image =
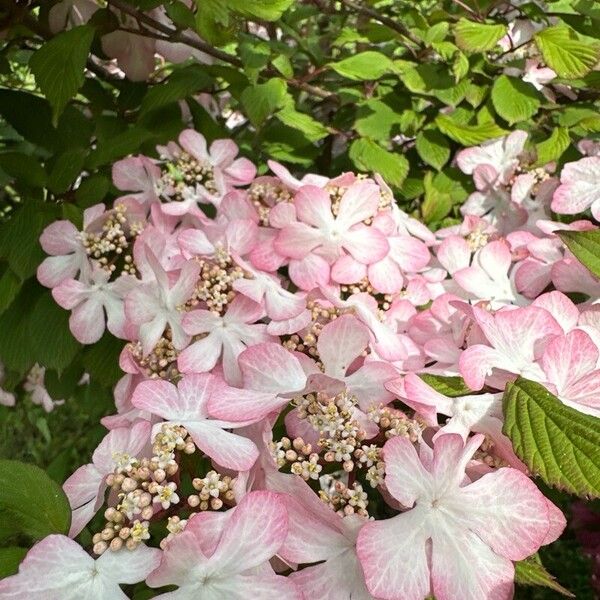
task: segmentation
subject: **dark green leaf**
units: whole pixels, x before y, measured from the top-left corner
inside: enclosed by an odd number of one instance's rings
[[[13,152],[0,153],[0,168],[10,176],[30,187],[44,187],[46,180],[46,173],[38,160],[33,157],[23,153]]]
[[[34,74],[38,85],[52,106],[55,122],[67,103],[77,92],[84,83],[84,70],[89,53],[95,30],[91,25],[82,25],[61,33],[48,41],[30,58],[29,66]]]
[[[10,547],[6,548],[0,548],[0,579],[17,573],[19,565],[27,553],[27,548],[17,547]]]
[[[67,534],[69,529],[71,517],[71,511],[68,500],[61,487],[48,477],[44,471],[33,465],[11,460],[0,459],[0,509],[9,513],[19,524],[21,532],[36,540],[40,539],[54,533]]]
[[[34,343],[35,351],[35,360],[45,367],[55,369],[60,372],[70,364],[80,350],[80,345],[73,337],[69,329],[69,312],[59,307],[50,294],[46,293],[41,296],[35,305],[28,321],[29,330],[27,334]]]

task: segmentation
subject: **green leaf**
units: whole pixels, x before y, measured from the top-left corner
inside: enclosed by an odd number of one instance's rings
[[[493,106],[498,114],[511,125],[517,122],[524,121],[536,114],[540,106],[540,96],[534,87],[518,78],[502,75],[495,80],[492,88],[491,95]]]
[[[123,347],[123,343],[106,331],[104,336],[96,343],[90,346],[84,351],[82,359],[82,364],[93,380],[106,387],[111,387],[115,385],[118,380],[122,375],[119,365],[119,356]]]
[[[68,102],[77,92],[84,83],[84,70],[95,31],[91,25],[82,25],[61,33],[48,41],[30,58],[29,65],[42,92],[50,103],[53,109],[53,116],[55,123]]]
[[[44,293],[36,303],[29,318],[27,335],[34,341],[34,348],[35,360],[45,367],[55,369],[60,372],[70,364],[80,350],[81,346],[73,337],[69,329],[69,312],[64,310],[57,305],[49,293]]]
[[[354,125],[354,129],[363,137],[367,137],[378,141],[387,142],[392,136],[392,127],[402,124],[402,106],[397,106],[398,102],[394,102],[395,106],[389,104],[378,99],[370,99],[362,104],[356,112],[356,119]]]
[[[539,556],[536,554],[526,559],[515,563],[515,581],[518,585],[545,587],[550,589],[566,597],[575,598],[575,595],[559,584],[553,576],[547,572],[540,560]]]
[[[582,497],[600,497],[600,419],[583,413],[564,404],[540,384],[519,377],[514,383],[508,383],[503,398],[505,420],[503,432],[511,439],[515,453],[526,465],[533,475],[539,476],[548,485]]]
[[[255,127],[260,127],[269,116],[277,109],[282,107],[285,97],[287,89],[287,84],[281,79],[277,78],[273,78],[265,83],[247,87],[242,93],[241,97],[241,101],[250,120]]]
[[[592,230],[590,231],[561,231],[557,232],[559,236],[568,248],[575,256],[591,273],[600,278],[600,230]]]
[[[419,155],[423,161],[439,170],[447,163],[450,157],[450,145],[446,137],[441,134],[437,129],[427,129],[418,133],[416,140],[416,148]]]
[[[339,74],[349,79],[359,81],[374,80],[378,79],[387,73],[395,71],[394,63],[385,55],[381,53],[373,51],[365,51],[337,62],[329,63],[330,67]]]
[[[449,397],[458,397],[472,394],[472,390],[467,386],[462,377],[456,376],[442,376],[425,373],[423,373],[418,376],[431,387],[443,395]]]
[[[329,135],[329,130],[322,124],[307,114],[297,111],[291,103],[287,103],[284,108],[275,113],[275,116],[281,123],[299,131],[311,142],[315,142]]]
[[[208,75],[204,69],[198,65],[193,65],[182,69],[174,71],[172,75],[165,81],[150,88],[147,92],[142,101],[140,112],[141,115],[153,110],[178,101],[194,94],[202,90],[208,90],[212,82],[212,78]]]
[[[32,187],[44,187],[46,180],[46,173],[38,160],[31,156],[23,153],[15,152],[7,152],[0,154],[0,168],[10,176],[15,178],[20,182]]]
[[[0,579],[13,575],[17,573],[19,565],[27,553],[27,548],[17,547],[8,547],[6,548],[0,548]]]
[[[83,180],[75,192],[75,196],[78,206],[85,208],[89,207],[97,203],[102,201],[108,192],[110,187],[110,180],[104,175],[98,173],[90,176],[84,179]]]
[[[600,59],[600,44],[581,39],[572,29],[563,25],[559,25],[543,29],[533,37],[547,65],[555,71],[559,77],[566,79],[576,79],[588,74]]]
[[[224,4],[231,9],[244,15],[270,21],[275,21],[281,18],[284,12],[293,4],[294,0],[224,0]]]
[[[0,314],[2,314],[12,303],[21,288],[21,281],[17,275],[9,268],[6,268],[0,278]]]
[[[152,137],[151,133],[145,129],[138,127],[133,127],[109,139],[106,139],[99,143],[97,148],[89,156],[86,165],[93,169],[105,164],[111,163],[117,159],[137,152],[143,143]]]
[[[457,45],[463,50],[470,53],[487,51],[494,48],[507,31],[507,26],[500,24],[490,24],[476,23],[467,19],[461,18],[455,26],[455,37]]]
[[[47,476],[45,472],[36,466],[12,460],[0,459],[0,510],[8,512],[12,518],[18,522],[20,530],[25,534],[36,540],[40,539],[54,533],[67,534],[70,526],[71,512],[68,499],[60,486]]]
[[[554,129],[549,138],[536,145],[537,156],[537,160],[534,166],[539,167],[546,165],[550,162],[558,160],[569,146],[571,142],[568,128],[559,127]]]
[[[378,173],[390,184],[397,187],[401,186],[408,173],[409,167],[408,161],[403,155],[391,152],[383,148],[371,140],[366,138],[360,138],[351,144],[349,152],[349,156],[357,168],[363,171],[369,172]]]
[[[0,256],[5,258],[15,274],[24,280],[32,275],[45,256],[39,244],[39,236],[46,225],[50,223],[57,214],[55,208],[47,204],[29,201],[12,215],[10,219],[0,225]]]
[[[438,115],[435,120],[441,132],[460,144],[464,146],[472,146],[477,145],[485,141],[502,136],[509,133],[493,122],[487,122],[477,125],[468,125],[459,123],[444,115]]]
[[[71,148],[59,155],[56,159],[48,177],[48,187],[53,193],[58,194],[64,193],[75,181],[81,173],[87,153],[86,149],[80,148]]]

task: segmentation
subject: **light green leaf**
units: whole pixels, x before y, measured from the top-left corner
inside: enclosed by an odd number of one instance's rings
[[[557,232],[559,236],[568,248],[575,256],[591,273],[600,278],[600,230],[592,230],[590,231],[561,231]]]
[[[504,24],[492,24],[477,23],[461,18],[455,26],[455,37],[457,45],[463,50],[470,53],[487,51],[493,49],[501,38],[505,35],[507,28]]]
[[[61,33],[48,41],[31,57],[29,65],[42,92],[53,108],[53,116],[55,123],[68,102],[77,92],[84,83],[84,70],[95,31],[91,25],[82,25]]]
[[[359,81],[372,80],[378,79],[387,73],[393,72],[395,69],[394,63],[385,55],[381,53],[373,51],[365,51],[337,62],[329,63],[329,66],[339,74],[346,78]]]
[[[275,21],[281,18],[284,12],[293,4],[294,0],[221,0],[225,6],[243,15],[257,18],[269,21]]]
[[[259,84],[247,87],[242,93],[241,97],[241,101],[252,124],[259,128],[264,122],[274,111],[282,106],[286,94],[287,86],[283,80],[278,78],[273,78],[263,84]]]
[[[450,157],[450,145],[446,137],[440,133],[437,129],[429,129],[420,131],[416,139],[416,148],[419,155],[423,161],[439,170],[446,164]]]
[[[575,598],[575,595],[559,584],[556,580],[544,567],[538,555],[536,554],[526,559],[515,563],[515,582],[520,585],[528,586],[545,587],[553,590],[566,597]]]
[[[553,131],[549,138],[536,145],[537,156],[537,160],[534,166],[537,167],[543,166],[553,161],[558,160],[571,143],[569,132],[568,128],[560,128],[560,127],[553,130]]]
[[[67,534],[70,526],[71,512],[68,499],[60,486],[48,477],[44,471],[36,466],[12,460],[0,459],[0,510],[7,513],[18,523],[20,531],[36,540],[40,539],[54,533]]]
[[[444,217],[448,215],[452,208],[452,200],[449,193],[439,190],[434,184],[433,174],[429,171],[423,180],[425,193],[424,201],[421,205],[421,213],[426,224],[429,224],[441,221]]]
[[[534,87],[518,78],[502,75],[497,78],[492,87],[491,96],[493,105],[497,113],[510,124],[526,120],[536,114],[540,106],[540,98],[539,94]]]
[[[600,419],[583,413],[564,404],[540,384],[519,377],[516,382],[507,384],[503,400],[505,421],[503,431],[511,439],[515,453],[526,465],[533,475],[538,476],[548,485],[582,497],[600,497]]]
[[[368,172],[379,173],[384,179],[388,183],[397,187],[401,186],[408,173],[409,167],[408,161],[403,155],[391,152],[383,148],[373,141],[366,138],[360,138],[352,143],[350,147],[349,154],[350,158],[358,169]]]
[[[544,29],[535,35],[534,39],[547,65],[555,71],[559,77],[566,79],[576,79],[582,77],[591,71],[600,59],[600,43],[583,40],[570,27],[559,25]]]
[[[450,138],[464,146],[473,146],[488,140],[502,136],[509,133],[493,122],[487,122],[477,125],[471,125],[461,124],[444,115],[438,115],[435,121],[441,131]]]
[[[322,124],[318,121],[314,119],[309,115],[296,110],[292,102],[287,102],[284,108],[275,113],[275,116],[281,123],[299,131],[311,142],[315,142],[329,135],[329,130]]]
[[[399,106],[395,109],[387,103],[377,99],[370,99],[360,106],[356,113],[357,117],[354,126],[355,129],[361,136],[380,141],[388,141],[392,136],[391,132],[393,127],[402,123],[402,110]]]
[[[458,397],[471,394],[472,392],[461,377],[455,376],[442,376],[425,373],[423,373],[418,376],[431,387],[443,395],[449,397]]]

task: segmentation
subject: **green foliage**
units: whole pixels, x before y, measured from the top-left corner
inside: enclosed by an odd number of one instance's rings
[[[52,533],[67,534],[70,526],[71,512],[68,501],[61,487],[49,478],[43,470],[36,466],[11,460],[0,459],[0,510],[3,514],[3,518],[8,518],[17,526],[19,531],[36,541]]]
[[[474,22],[461,17],[455,28],[455,37],[457,45],[463,50],[470,52],[481,52],[490,50],[494,48],[499,40],[505,35],[507,28],[502,24],[487,24]]]
[[[559,584],[554,577],[547,572],[542,563],[538,555],[536,555],[515,563],[515,580],[517,584],[528,586],[539,586],[548,588],[566,597],[573,598],[576,596]]]
[[[587,269],[596,276],[600,278],[600,231],[596,230],[579,232],[571,231],[560,231],[559,235],[568,248]]]
[[[495,109],[498,114],[511,125],[518,122],[527,120],[536,114],[540,106],[540,96],[532,86],[518,78],[502,75],[495,80],[492,87],[491,94],[492,101]]]
[[[567,79],[575,79],[588,74],[600,59],[600,45],[597,41],[592,43],[581,38],[571,29],[563,25],[559,25],[542,30],[535,37],[535,41],[547,64],[561,77]]]
[[[531,472],[549,485],[583,497],[600,497],[600,455],[597,451],[600,444],[600,419],[580,412],[565,405],[540,384],[519,377],[516,382],[507,385],[503,400],[505,421],[503,431],[511,439],[515,453],[527,466]]]
[[[82,25],[60,34],[41,47],[32,57],[30,61],[30,67],[36,78],[36,81],[53,108],[53,113],[55,122],[68,102],[82,86],[84,81],[84,70],[94,35],[94,28],[88,25]]]
[[[449,397],[457,397],[471,394],[472,392],[461,377],[451,376],[441,376],[424,373],[419,375],[422,380],[434,389],[443,395]]]

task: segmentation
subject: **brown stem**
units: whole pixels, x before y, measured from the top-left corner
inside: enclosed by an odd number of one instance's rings
[[[401,23],[366,6],[364,6],[353,0],[341,0],[342,4],[363,15],[368,16],[400,34],[418,46],[422,45],[421,40],[416,36],[406,27]],[[407,47],[414,55],[414,50],[408,46]]]

